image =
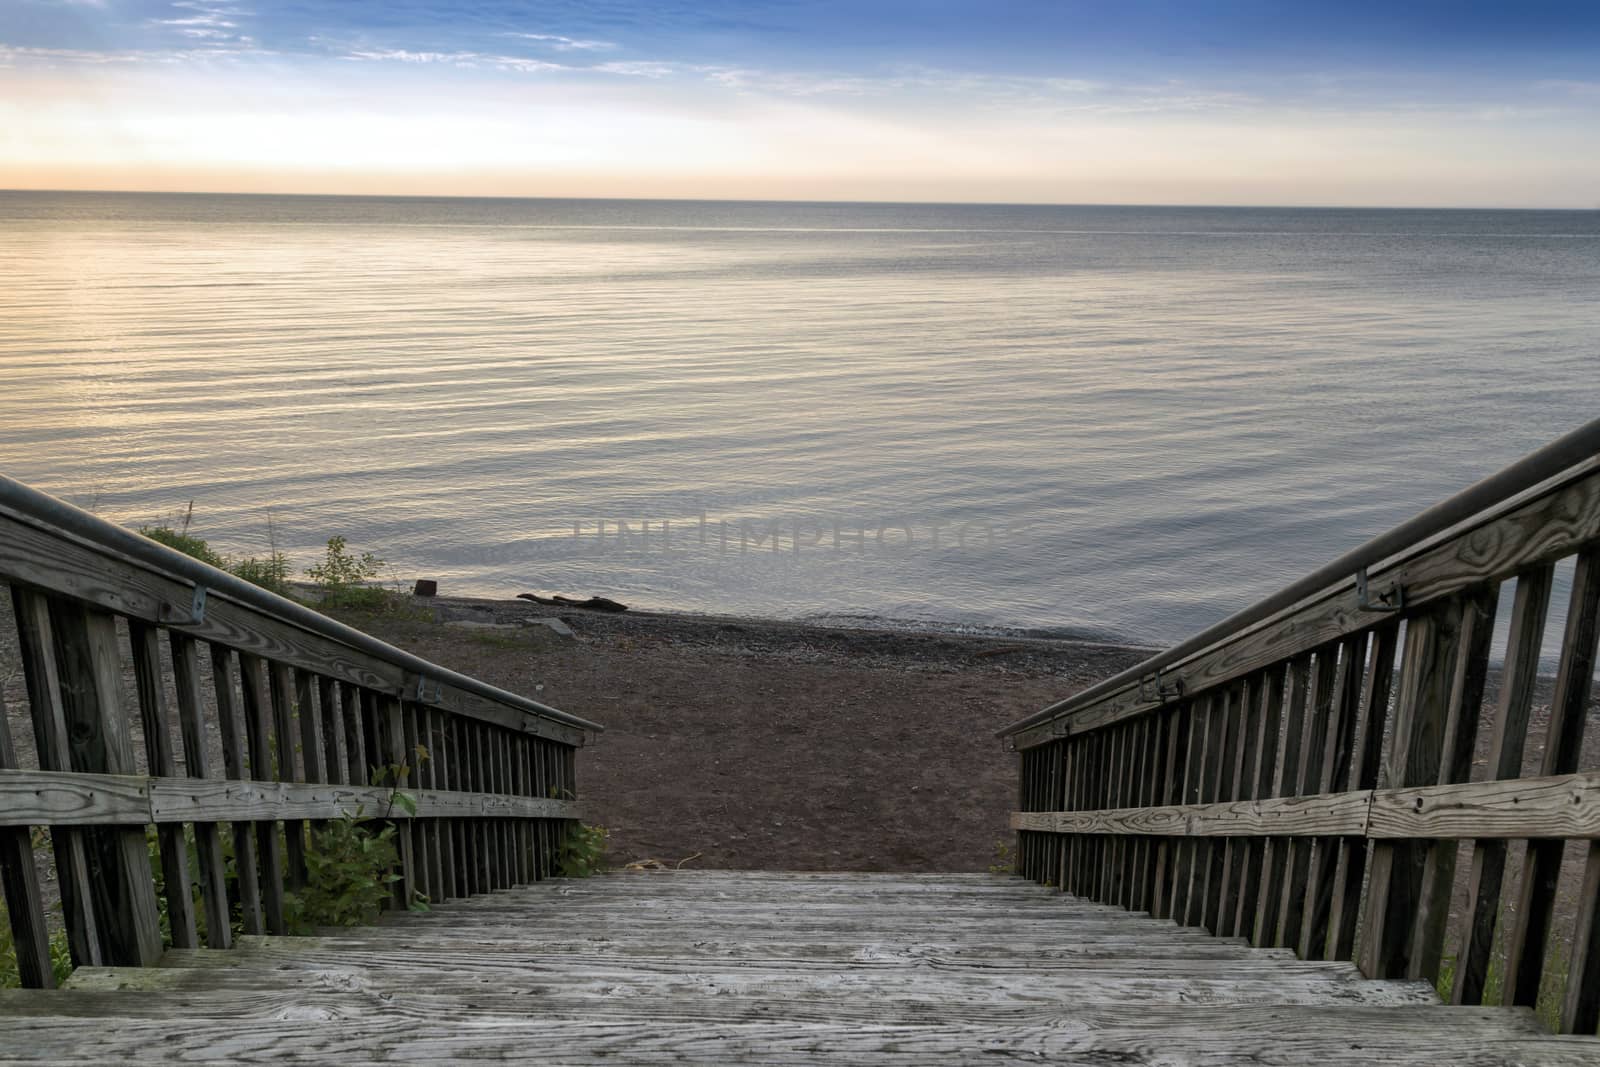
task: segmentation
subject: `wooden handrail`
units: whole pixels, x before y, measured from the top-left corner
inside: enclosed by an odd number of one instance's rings
[[[1078,894],[1316,959],[1355,959],[1368,976],[1439,980],[1447,959],[1454,960],[1447,992],[1456,1003],[1534,1004],[1559,986],[1554,1012],[1565,1032],[1594,1034],[1600,1025],[1600,768],[1579,766],[1600,641],[1600,437],[1595,423],[1492,479],[1467,499],[1483,507],[1400,527],[1418,539],[1379,538],[1383,556],[1363,559],[1361,575],[1297,583],[1264,614],[1158,657],[1159,673],[1131,673],[1046,709],[1007,730],[1021,754],[1020,810],[1013,814],[1020,873]],[[1555,678],[1538,674],[1558,567],[1571,578]],[[1504,662],[1494,680],[1490,660],[1503,591],[1512,594]],[[1461,841],[1472,858],[1460,874],[1466,909],[1451,913]],[[1552,930],[1572,945],[1563,965],[1547,957]],[[1578,842],[1582,860],[1563,875],[1567,842]],[[1549,700],[1543,736],[1535,732],[1535,707]],[[1575,891],[1557,892],[1564,876]]]
[[[25,767],[4,706],[0,703],[0,876],[24,985],[53,984],[45,898],[36,870],[34,831],[47,829],[65,930],[74,964],[150,965],[169,947],[199,947],[190,872],[193,859],[207,945],[228,948],[235,920],[250,934],[285,932],[285,892],[306,881],[307,827],[354,814],[391,820],[400,857],[394,904],[468,896],[551,875],[563,836],[580,813],[576,801],[575,752],[599,725],[433,664],[7,479],[0,479],[0,580],[9,585],[36,757]],[[146,835],[153,826],[165,893],[159,902]],[[224,837],[232,843],[233,870],[225,867]]]

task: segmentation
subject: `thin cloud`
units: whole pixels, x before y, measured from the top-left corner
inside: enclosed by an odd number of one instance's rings
[[[528,73],[539,73],[574,69],[561,64],[521,57],[465,51],[442,52],[399,49],[350,50],[340,58],[360,62],[391,62],[416,65],[444,65],[465,68],[486,68]]]
[[[617,47],[614,42],[592,39],[579,39],[556,34],[520,32],[508,32],[503,36],[533,41],[557,51],[600,51],[613,49]]]

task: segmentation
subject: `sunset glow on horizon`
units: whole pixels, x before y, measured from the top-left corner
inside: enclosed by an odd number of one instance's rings
[[[1409,4],[1403,13],[1375,3],[1264,4],[914,3],[418,3],[311,5],[219,0],[0,0],[0,188],[245,192],[932,201],[1600,207],[1600,14],[1587,4]]]

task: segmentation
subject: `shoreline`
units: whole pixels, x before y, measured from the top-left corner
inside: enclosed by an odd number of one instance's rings
[[[1093,639],[1045,636],[1035,632],[970,632],[936,627],[878,626],[725,614],[630,609],[619,613],[513,599],[440,595],[402,598],[408,609],[430,613],[435,624],[482,624],[486,626],[519,626],[534,619],[559,619],[580,635],[596,638],[653,637],[679,645],[738,655],[775,655],[818,661],[835,661],[884,667],[897,665],[939,670],[965,670],[988,664],[1012,673],[1048,675],[1074,681],[1098,670],[1101,664],[1143,660],[1160,648]]]
[[[586,822],[609,829],[608,865],[657,863],[688,868],[880,871],[983,871],[996,861],[996,843],[1011,840],[1007,817],[1015,802],[1017,755],[993,735],[1003,726],[1146,658],[1151,650],[1091,642],[825,626],[781,620],[640,611],[611,613],[511,599],[407,596],[385,612],[339,614],[340,619],[425,658],[605,726],[578,757],[578,793]]]

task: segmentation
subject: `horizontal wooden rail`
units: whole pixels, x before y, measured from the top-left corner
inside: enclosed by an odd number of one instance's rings
[[[486,793],[407,789],[405,798],[417,808],[414,815],[394,799],[394,789],[305,783],[145,777],[76,773],[0,770],[0,827],[42,825],[56,827],[119,825],[140,826],[201,821],[328,820],[352,816],[399,820],[441,818],[579,819],[582,813],[577,801]]]
[[[1600,769],[1583,740],[1596,714],[1592,691],[1600,658],[1600,422],[1596,422],[1276,595],[1263,604],[1127,673],[1049,707],[1005,730],[1020,754],[1019,809],[1013,816],[1020,873],[1074,893],[1317,959],[1355,959],[1368,976],[1442,980],[1457,1004],[1544,1004],[1567,1033],[1595,1034],[1600,1027]],[[1546,633],[1559,641],[1554,673],[1549,672]]]
[[[1087,811],[1013,812],[1011,829],[1052,833],[1140,835],[1166,837],[1360,837],[1371,839],[1516,839],[1536,837],[1600,839],[1600,771],[1570,775],[1227,802]]]

